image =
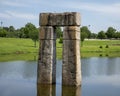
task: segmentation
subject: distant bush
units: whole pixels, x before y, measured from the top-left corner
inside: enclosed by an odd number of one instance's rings
[[[107,53],[106,56],[109,56]]]
[[[98,56],[102,57],[104,55],[101,54]]]
[[[99,46],[99,48],[104,48],[101,46]]]
[[[108,46],[107,44],[105,48],[109,48],[109,44]]]

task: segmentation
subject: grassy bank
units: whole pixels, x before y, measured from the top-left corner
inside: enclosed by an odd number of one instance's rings
[[[14,61],[19,60],[17,61],[21,60],[19,61],[23,60],[28,61],[34,61],[38,60],[38,55],[35,53],[31,53],[27,54],[18,54],[20,55],[16,54],[12,54],[4,55],[0,55],[0,62],[9,61]]]
[[[0,55],[11,54],[17,54],[32,53],[36,53],[38,50],[38,44],[37,42],[37,46],[35,49],[34,44],[34,42],[30,39],[26,39],[12,38],[0,38]]]
[[[116,57],[120,57],[120,40],[86,40],[83,42],[83,46],[81,48],[81,57],[88,57],[103,56]],[[11,55],[12,56],[21,54],[28,54],[28,53],[32,54],[36,54],[37,56],[39,45],[37,41],[37,45],[36,49],[34,46],[34,42],[30,39],[26,39],[12,38],[0,38],[0,58],[1,58],[6,55]],[[57,49],[57,58],[61,58],[62,56],[62,44],[59,44],[58,41],[60,40],[57,40],[57,45],[56,43]],[[23,56],[21,55],[20,57],[18,56],[19,57],[15,56],[17,57],[15,58],[21,58]],[[29,57],[31,56],[27,55],[29,56],[25,55],[27,56],[26,58],[28,57],[33,58],[33,56]],[[7,57],[5,57],[5,58],[9,58]],[[10,56],[9,57],[10,58]]]
[[[83,42],[83,46],[81,48],[81,54],[83,57],[92,56],[92,55],[95,56],[108,56],[112,57],[116,56],[114,57],[118,56],[116,57],[120,56],[120,40],[87,40]]]

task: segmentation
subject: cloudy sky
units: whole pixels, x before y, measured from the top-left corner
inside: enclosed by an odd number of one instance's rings
[[[3,24],[1,25],[5,26],[9,26],[11,25],[17,28],[23,27],[26,23],[30,22],[37,26],[38,28],[39,24],[39,13],[46,12],[79,12],[81,15],[82,20],[81,22],[81,26],[86,26],[90,25],[89,29],[93,32],[96,33],[97,33],[102,30],[106,31],[108,27],[112,26],[113,27],[119,31],[120,31],[120,0],[0,0],[0,23],[2,20]]]

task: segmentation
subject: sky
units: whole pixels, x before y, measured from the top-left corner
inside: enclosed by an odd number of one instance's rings
[[[0,0],[0,22],[3,22],[2,26],[6,27],[13,26],[17,29],[18,28],[24,27],[29,21],[37,27],[39,27],[39,14],[45,12],[61,13],[64,12],[79,12],[81,15],[81,26],[88,26],[91,32],[96,33],[97,33],[102,30],[105,31],[109,28],[107,27],[112,27],[116,29],[118,31],[120,31],[120,0]]]

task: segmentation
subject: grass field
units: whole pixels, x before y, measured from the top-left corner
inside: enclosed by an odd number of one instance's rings
[[[115,57],[119,57],[120,55],[120,40],[87,40],[83,42],[83,46],[81,48],[81,56],[85,57],[94,56],[106,56]],[[101,45],[102,48],[100,48]]]
[[[12,38],[0,38],[0,59],[4,57],[5,58],[10,58],[8,59],[12,58],[12,56],[16,57],[17,60],[17,58],[20,59],[21,57],[21,60],[24,54],[25,58],[23,59],[32,58],[33,60],[34,56],[37,56],[38,52],[39,45],[37,41],[37,45],[36,49],[34,46],[34,42],[30,39],[26,39]],[[116,57],[120,57],[120,40],[86,40],[83,42],[83,46],[81,48],[81,57],[90,57],[103,56]],[[57,58],[62,58],[62,44],[59,44],[58,41],[60,40],[57,40],[57,45],[56,43],[57,49]],[[36,54],[34,55],[28,55],[29,54]],[[99,47],[102,46],[102,48]],[[106,47],[107,45],[107,49]],[[26,53],[27,55],[25,55]]]
[[[0,38],[0,54],[4,55],[7,54],[15,54],[30,53],[34,53],[38,52],[38,42],[37,45],[36,49],[34,46],[34,42],[30,39],[26,39],[12,38]]]
[[[19,62],[19,60],[32,61],[38,60],[38,55],[34,53],[30,53],[28,54],[18,54],[20,55],[16,54],[12,54],[4,55],[0,55],[0,62],[9,61],[14,61],[18,60]]]

